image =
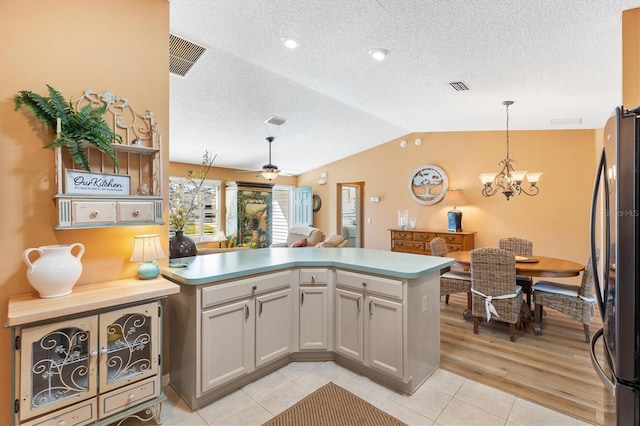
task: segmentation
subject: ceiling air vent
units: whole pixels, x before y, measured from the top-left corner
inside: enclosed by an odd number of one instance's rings
[[[186,74],[200,57],[206,49],[203,47],[172,34],[170,34],[170,61],[169,63],[170,73],[176,74],[184,77]]]
[[[457,91],[465,91],[469,90],[469,87],[463,82],[450,82],[449,85],[455,89]]]
[[[265,123],[279,126],[287,122],[287,120],[283,118],[275,116],[270,116],[266,121],[265,119]]]

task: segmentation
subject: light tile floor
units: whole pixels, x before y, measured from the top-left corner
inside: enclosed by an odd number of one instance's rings
[[[170,386],[164,388],[169,400],[163,404],[162,417],[164,426],[237,426],[260,425],[325,384],[331,381],[353,393],[409,425],[441,426],[458,425],[588,425],[581,421],[492,388],[442,370],[437,371],[411,396],[398,393],[337,365],[333,362],[294,362],[267,376],[207,406],[192,412],[185,403]],[[135,422],[127,421],[125,425],[135,425]]]

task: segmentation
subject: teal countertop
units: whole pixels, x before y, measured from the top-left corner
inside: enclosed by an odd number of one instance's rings
[[[294,267],[335,267],[398,278],[413,279],[432,271],[441,269],[452,264],[453,259],[370,249],[346,248],[267,248],[261,249],[211,254],[171,260],[170,265],[162,268],[162,275],[182,284],[197,285],[211,283]],[[178,267],[171,266],[175,264],[183,265]]]

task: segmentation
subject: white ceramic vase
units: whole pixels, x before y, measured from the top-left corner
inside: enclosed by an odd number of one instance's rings
[[[39,294],[41,298],[52,298],[64,296],[70,294],[73,287],[79,278],[82,272],[82,265],[80,261],[85,249],[84,245],[80,243],[75,243],[68,245],[50,245],[26,249],[23,253],[24,260],[28,267],[27,278],[29,282]],[[32,252],[36,252],[40,255],[32,262],[29,256]],[[76,255],[71,252],[76,247],[80,247]]]

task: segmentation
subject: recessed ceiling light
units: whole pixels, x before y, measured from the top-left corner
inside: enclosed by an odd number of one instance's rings
[[[374,59],[378,61],[382,61],[389,55],[389,51],[386,49],[380,48],[376,48],[369,51],[370,56]]]
[[[300,46],[300,42],[296,39],[291,37],[283,37],[281,40],[282,42],[285,46],[286,47],[290,49],[294,49]]]

